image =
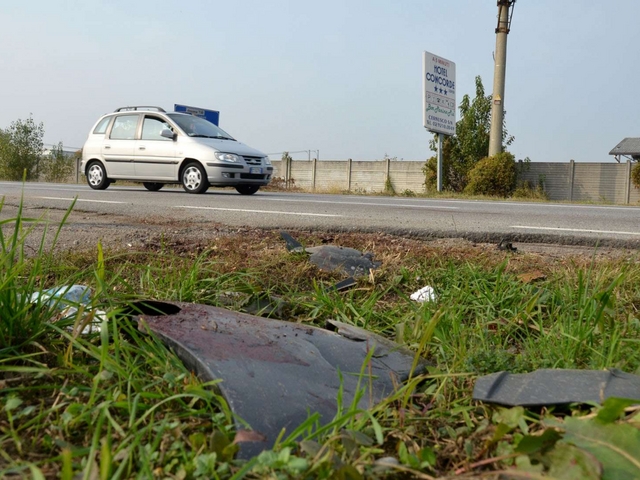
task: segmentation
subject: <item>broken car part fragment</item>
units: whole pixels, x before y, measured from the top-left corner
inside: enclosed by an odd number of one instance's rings
[[[381,262],[373,260],[373,255],[370,253],[363,253],[358,250],[351,248],[332,245],[325,245],[305,248],[287,232],[281,231],[280,233],[287,245],[287,249],[292,252],[297,253],[305,252],[310,254],[310,261],[320,269],[326,271],[341,271],[346,274],[354,277],[368,275],[371,269],[375,269],[381,266]]]
[[[290,433],[316,411],[322,425],[330,422],[338,411],[337,399],[342,389],[342,408],[348,408],[361,390],[363,394],[358,404],[358,408],[368,408],[394,392],[398,385],[409,378],[415,357],[414,353],[389,340],[365,330],[338,322],[331,322],[330,327],[333,331],[306,325],[263,318],[215,307],[193,304],[148,301],[132,305],[133,310],[138,312],[139,328],[144,331],[148,328],[173,350],[189,369],[194,370],[203,382],[221,380],[217,385],[234,415],[237,429],[243,430],[247,421],[250,428],[264,437],[264,441],[244,442],[240,444],[239,458],[249,458],[272,446],[283,428]],[[415,374],[424,373],[427,363],[420,358],[416,363]],[[370,361],[364,364],[369,354]]]
[[[522,374],[513,374],[506,372],[500,372],[477,378],[472,399],[507,406],[537,407],[542,406],[563,405],[573,403],[601,403],[609,397],[616,397],[640,400],[640,376],[627,373],[614,369],[599,371],[559,369],[542,369],[530,373]]]

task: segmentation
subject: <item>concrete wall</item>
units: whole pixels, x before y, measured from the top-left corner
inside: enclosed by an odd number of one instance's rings
[[[323,161],[292,161],[290,176],[295,186],[305,189],[320,191],[383,192],[388,177],[395,192],[400,193],[410,190],[416,193],[425,193],[423,166],[425,162],[421,161]],[[560,201],[590,201],[623,204],[640,204],[640,191],[630,182],[631,163],[572,163],[532,162],[520,176],[520,180],[528,180],[534,185],[541,183],[550,199]],[[275,170],[274,177],[286,178],[285,166],[281,161],[273,161]]]

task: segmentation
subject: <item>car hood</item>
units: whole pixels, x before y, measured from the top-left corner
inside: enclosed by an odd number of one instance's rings
[[[211,147],[219,151],[226,153],[232,153],[244,156],[248,156],[265,157],[266,155],[260,151],[250,147],[240,142],[236,141],[217,139],[202,138],[194,139],[190,139],[199,144]]]

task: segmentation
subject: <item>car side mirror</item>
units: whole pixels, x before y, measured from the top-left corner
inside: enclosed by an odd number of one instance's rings
[[[169,129],[163,129],[160,134],[161,136],[172,140],[176,140],[177,136],[178,135]]]

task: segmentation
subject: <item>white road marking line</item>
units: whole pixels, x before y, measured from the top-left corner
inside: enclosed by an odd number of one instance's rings
[[[446,203],[454,203],[476,205],[493,205],[502,206],[500,205],[529,207],[544,208],[548,207],[557,208],[597,209],[634,211],[638,209],[638,207],[634,205],[624,206],[603,206],[579,204],[555,204],[542,202],[536,203],[503,201],[497,200],[493,202],[489,201],[473,200],[475,201],[453,200],[433,200],[436,201]]]
[[[276,214],[287,215],[309,216],[324,217],[342,217],[342,215],[332,214],[321,214],[313,213],[295,212],[275,211],[244,209],[220,208],[212,207],[184,206],[175,206],[172,208],[195,209],[225,211],[235,212],[256,213]]]
[[[631,235],[635,235],[640,236],[640,232],[617,231],[603,230],[581,229],[577,229],[554,227],[547,227],[525,226],[521,226],[517,225],[510,228],[529,229],[539,230],[556,231],[581,232],[582,233],[597,233],[610,234]]]
[[[96,200],[82,199],[78,199],[75,201],[80,202],[100,203],[117,204],[124,204],[128,202],[125,202],[118,201]],[[38,197],[34,197],[34,198],[54,200],[59,200],[71,201],[75,200],[72,198],[52,197],[40,196]]]
[[[341,205],[358,205],[373,206],[396,207],[420,208],[427,209],[460,209],[460,207],[447,206],[431,205],[402,204],[384,203],[354,202],[331,201],[325,200],[294,200],[294,202],[301,203],[321,203]],[[276,201],[283,201],[292,202],[292,199],[261,197],[261,200]]]

